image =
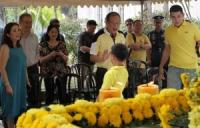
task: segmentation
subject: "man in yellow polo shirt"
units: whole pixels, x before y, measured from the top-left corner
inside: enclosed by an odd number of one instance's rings
[[[170,16],[173,24],[166,29],[165,32],[165,47],[161,61],[159,69],[160,74],[160,78],[164,79],[163,74],[163,67],[164,65],[167,61],[170,56],[170,58],[169,67],[167,75],[167,87],[170,88],[174,88],[178,89],[182,88],[182,86],[180,78],[180,74],[184,72],[193,73],[196,71],[197,67],[197,60],[198,62],[196,51],[195,53],[195,48],[196,42],[200,43],[200,31],[198,27],[192,23],[184,20],[184,14],[181,6],[177,5],[173,5],[170,9]]]
[[[141,20],[135,20],[134,23],[134,33],[136,37],[136,42],[127,42],[131,47],[133,49],[131,54],[130,57],[133,60],[138,60],[145,61],[146,63],[147,56],[148,58],[147,51],[148,50],[151,48],[151,44],[149,39],[146,35],[142,33],[143,28],[143,24]]]
[[[135,61],[135,60],[140,61],[146,62],[148,54],[147,55],[147,51],[151,48],[151,44],[150,41],[146,35],[142,33],[143,29],[143,24],[141,20],[135,20],[133,25],[133,29],[135,37],[136,37],[136,41],[134,43],[134,41],[127,38],[126,43],[127,46],[131,48],[130,59],[130,60]],[[129,70],[129,87],[133,87],[131,88],[136,89],[136,86],[144,82],[144,78],[146,78],[146,73],[145,66],[142,62],[140,66],[136,68],[137,67],[131,68]],[[133,91],[132,90],[131,95],[133,95]]]
[[[90,60],[96,63],[97,69],[95,78],[96,76],[97,93],[101,87],[103,80],[104,75],[108,69],[112,67],[113,65],[111,62],[109,54],[110,54],[111,48],[114,44],[121,43],[125,43],[125,39],[123,33],[120,33],[118,30],[121,22],[120,15],[116,12],[112,12],[108,13],[105,19],[105,24],[106,24],[105,28],[99,30],[95,35],[90,51]]]

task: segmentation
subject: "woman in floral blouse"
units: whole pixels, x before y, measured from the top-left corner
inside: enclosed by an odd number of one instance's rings
[[[65,104],[66,102],[66,73],[68,72],[67,68],[67,64],[68,54],[65,43],[57,40],[58,38],[59,31],[58,27],[54,25],[49,25],[51,26],[48,26],[46,35],[47,37],[47,41],[45,42],[41,42],[40,45],[40,62],[42,62],[41,65],[41,73],[44,77],[44,81],[46,90],[46,105],[53,103],[54,99],[54,90],[56,86],[58,90],[57,94],[59,99],[59,101],[61,104]]]

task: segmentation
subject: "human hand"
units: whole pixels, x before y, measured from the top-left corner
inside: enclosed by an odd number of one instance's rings
[[[56,55],[61,56],[59,57],[63,57],[65,54],[61,51],[56,51]]]
[[[29,80],[27,80],[27,85],[31,88],[32,87]]]
[[[103,54],[102,55],[102,61],[104,61],[108,59],[110,54],[109,54],[108,50],[104,50]]]
[[[163,67],[159,67],[159,78],[160,80],[164,80],[165,79],[164,75],[164,71]]]
[[[52,51],[49,55],[52,59],[54,57],[58,54],[57,53],[56,51]]]
[[[6,91],[9,95],[13,96],[13,90],[11,86],[10,85],[6,85],[5,87]]]
[[[151,65],[151,60],[147,60],[147,64],[150,65]]]
[[[133,44],[132,47],[132,49],[138,51],[136,50],[140,50],[141,46],[138,44]]]

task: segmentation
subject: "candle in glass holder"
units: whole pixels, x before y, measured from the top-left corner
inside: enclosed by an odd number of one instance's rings
[[[138,94],[144,93],[148,93],[152,95],[158,94],[159,93],[159,89],[158,85],[157,85],[152,82],[145,84],[143,84],[138,86],[137,89]]]
[[[99,99],[100,102],[105,100],[109,98],[117,98],[121,97],[121,94],[119,89],[117,88],[113,88],[113,87],[109,89],[104,89],[100,90]]]

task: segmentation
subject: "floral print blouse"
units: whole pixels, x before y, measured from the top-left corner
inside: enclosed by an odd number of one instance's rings
[[[49,60],[42,63],[41,64],[41,70],[40,70],[42,75],[45,76],[51,77],[58,76],[63,76],[68,72],[67,63],[68,62],[65,62],[61,56],[55,56],[55,57]],[[48,42],[41,42],[40,45],[40,56],[42,57],[46,56],[52,52],[53,51],[62,51],[65,55],[69,55],[68,54],[65,43],[60,41],[56,46],[52,47],[50,46]]]

